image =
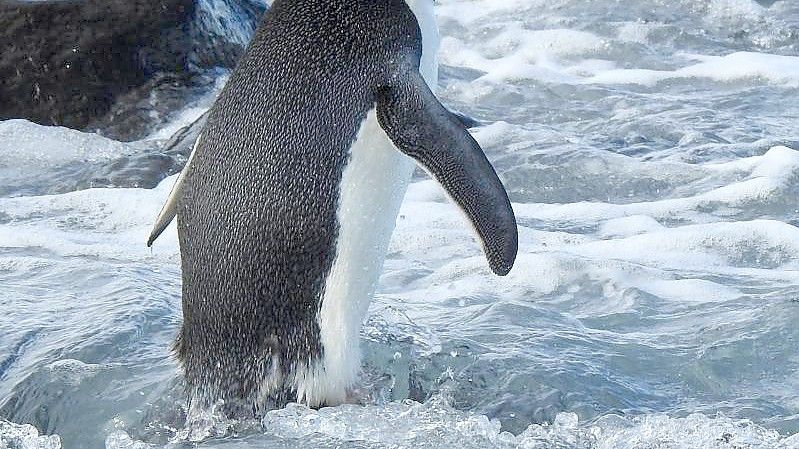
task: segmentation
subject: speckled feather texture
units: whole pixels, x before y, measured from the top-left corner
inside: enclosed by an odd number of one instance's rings
[[[393,146],[391,139],[403,153],[411,149],[408,132],[418,126],[428,129],[436,123],[420,125],[413,121],[426,119],[424,111],[404,117],[402,110],[410,105],[394,102],[381,107],[392,116],[389,138],[377,124],[376,103],[388,91],[420,87],[408,84],[408,79],[422,79],[418,71],[423,55],[422,22],[427,29],[432,24],[432,5],[423,5],[429,16],[417,21],[418,3],[399,0],[278,0],[273,4],[211,112],[185,177],[177,208],[183,275],[183,325],[174,348],[184,368],[189,398],[201,408],[223,401],[227,410],[251,412],[296,401],[314,406],[344,402],[359,370],[358,332],[376,283],[401,199],[412,170],[411,161]],[[441,145],[460,144],[471,139],[459,121],[440,131],[459,136],[442,140],[433,133],[421,135],[434,158],[418,158],[418,144],[412,155],[435,174],[446,172],[453,158],[437,160],[435,154],[448,153]],[[489,193],[489,206],[505,202],[503,227],[513,218],[507,197],[490,165],[470,167],[467,174],[490,177],[491,190],[465,192],[479,203],[478,193]],[[456,184],[443,183],[454,198],[465,195]],[[473,151],[486,160],[476,143],[450,154]],[[435,62],[428,62],[423,72],[434,80]],[[427,100],[444,109],[430,93]],[[474,222],[480,232],[486,223]]]

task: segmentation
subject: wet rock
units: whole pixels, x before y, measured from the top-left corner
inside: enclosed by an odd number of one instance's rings
[[[263,0],[197,0],[195,13],[191,31],[194,48],[190,57],[191,63],[198,68],[229,67],[234,67],[253,34],[267,6]]]
[[[91,121],[84,129],[113,139],[127,142],[142,139],[149,135],[153,129],[168,122],[192,100],[212,90],[215,85],[215,78],[209,74],[188,74],[160,73],[140,87],[134,89],[116,99],[107,113]]]
[[[186,24],[194,14],[193,0],[161,0],[156,2],[134,1],[83,0],[72,1],[0,2],[0,23],[4,24],[0,67],[0,118],[26,118],[42,124],[57,124],[73,128],[83,128],[93,119],[107,112],[117,97],[145,84],[156,72],[187,72],[190,43]]]
[[[119,140],[135,140],[143,137],[156,126],[168,120],[170,113],[186,105],[189,99],[211,88],[213,76],[206,75],[207,70],[217,67],[232,68],[250,38],[266,5],[257,0],[159,0],[154,2],[138,0],[74,0],[0,1],[0,119],[24,118],[40,124],[65,126],[69,128],[94,131]]]

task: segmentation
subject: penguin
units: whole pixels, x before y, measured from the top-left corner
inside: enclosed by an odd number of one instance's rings
[[[208,114],[208,118],[147,242],[149,247],[176,215],[181,256],[183,322],[173,349],[184,371],[187,393],[192,406],[209,407],[219,403],[256,413],[294,401],[316,407],[346,403],[360,372],[359,333],[378,280],[401,203],[415,166],[420,166],[435,178],[465,215],[480,240],[491,270],[502,277],[511,270],[517,253],[517,225],[510,202],[500,179],[462,120],[439,102],[431,89],[436,86],[438,34],[431,0],[275,0],[264,16],[250,44]]]

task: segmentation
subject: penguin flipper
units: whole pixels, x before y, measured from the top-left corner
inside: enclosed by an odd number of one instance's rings
[[[153,243],[173,220],[177,213],[177,203],[183,189],[185,177],[193,160],[195,153],[200,142],[201,136],[198,136],[187,161],[180,173],[167,199],[158,216],[147,241],[147,246],[151,247]]]
[[[439,182],[467,216],[481,240],[486,257],[493,272],[501,276],[506,275],[512,267],[516,257],[518,245],[518,233],[515,217],[505,189],[482,149],[466,129],[463,122],[440,103],[418,72],[413,71],[404,77],[392,79],[391,85],[380,88],[377,93],[377,116],[382,128],[400,151],[413,158]]]

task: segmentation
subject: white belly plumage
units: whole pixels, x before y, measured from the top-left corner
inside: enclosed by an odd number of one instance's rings
[[[297,372],[297,387],[298,400],[313,405],[345,402],[347,391],[357,377],[360,366],[359,332],[377,283],[398,212],[414,167],[413,161],[395,149],[380,127],[373,109],[362,124],[356,142],[351,146],[349,162],[343,172],[339,201],[338,216],[339,228],[336,257],[326,283],[318,318],[323,352],[323,358],[307,372]]]
[[[350,150],[349,160],[342,177],[337,215],[339,226],[336,258],[327,280],[318,319],[324,355],[322,359],[294,373],[294,379],[298,401],[313,406],[323,404],[335,404],[344,402],[360,371],[359,333],[378,281],[389,242],[394,229],[397,215],[415,165],[413,161],[396,148],[380,126],[374,108],[367,115]],[[437,67],[436,54],[439,39],[431,0],[406,0],[416,17],[422,31],[423,41],[423,53],[420,71],[433,91],[437,82]]]

